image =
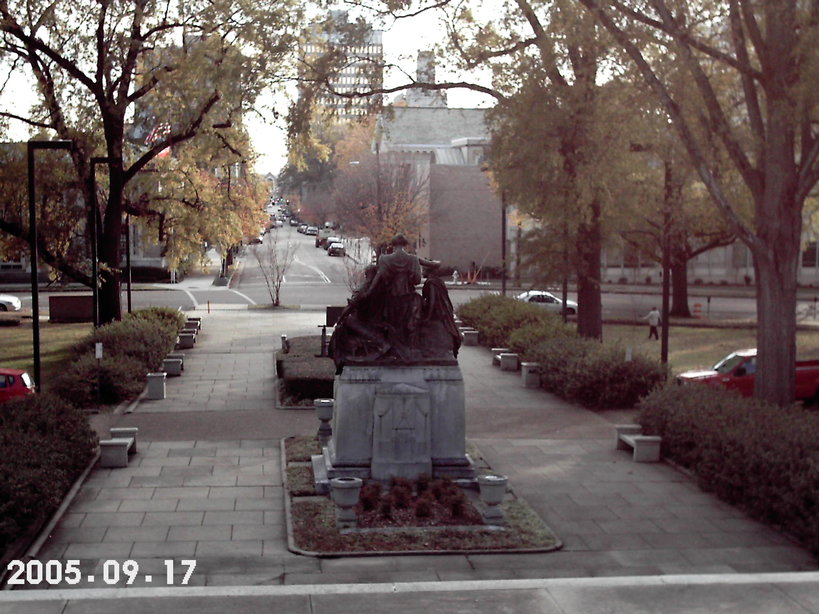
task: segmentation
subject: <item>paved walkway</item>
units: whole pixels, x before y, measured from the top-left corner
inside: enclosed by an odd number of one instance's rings
[[[283,436],[314,433],[318,423],[310,410],[278,410],[273,407],[274,355],[282,335],[314,335],[325,314],[313,311],[228,310],[211,304],[211,313],[202,313],[203,327],[195,348],[186,352],[184,376],[168,379],[166,400],[139,402],[129,414],[95,417],[95,426],[103,433],[110,425],[140,427],[139,452],[127,469],[94,469],[58,526],[36,555],[38,561],[79,559],[81,583],[0,593],[0,612],[110,612],[112,597],[122,598],[116,611],[210,611],[377,612],[399,607],[408,612],[679,612],[724,610],[742,612],[819,612],[819,566],[807,551],[703,491],[689,478],[666,464],[633,464],[628,453],[615,451],[611,424],[632,419],[631,412],[590,412],[567,404],[542,391],[523,388],[518,375],[492,368],[487,349],[466,347],[459,356],[467,393],[467,434],[493,468],[508,474],[515,491],[529,502],[566,545],[561,551],[546,554],[401,556],[319,559],[295,555],[286,550],[279,442]],[[108,588],[103,578],[115,570],[109,561],[139,563],[139,572],[131,588]],[[197,561],[185,588],[183,558]]]

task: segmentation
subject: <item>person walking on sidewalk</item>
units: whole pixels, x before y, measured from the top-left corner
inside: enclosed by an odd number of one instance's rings
[[[657,340],[659,339],[658,332],[658,327],[660,323],[660,313],[656,307],[652,307],[652,308],[647,315],[642,317],[641,319],[647,320],[649,325],[649,334],[648,338]]]

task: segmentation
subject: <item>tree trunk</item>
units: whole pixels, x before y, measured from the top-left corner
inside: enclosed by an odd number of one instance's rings
[[[602,245],[600,223],[600,204],[595,202],[591,204],[591,219],[587,222],[580,224],[577,237],[578,259],[577,273],[578,279],[578,308],[577,329],[580,336],[590,338],[602,339],[602,311],[601,288],[601,263]]]
[[[121,319],[121,263],[122,205],[123,189],[121,168],[112,169],[110,175],[110,187],[107,205],[98,245],[101,275],[101,284],[99,290],[99,310],[100,324],[104,324]]]
[[[685,260],[679,260],[672,257],[671,268],[672,300],[672,306],[670,312],[670,316],[690,318],[691,314],[688,303],[687,264]]]
[[[792,245],[780,245],[772,260],[755,254],[754,263],[757,280],[757,309],[758,317],[757,340],[757,371],[755,379],[755,397],[784,406],[792,404],[795,394],[795,380],[796,280],[795,269],[799,253],[799,242]]]

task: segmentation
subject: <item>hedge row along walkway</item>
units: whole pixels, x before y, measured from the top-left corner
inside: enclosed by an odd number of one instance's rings
[[[662,611],[686,611],[694,594],[698,604],[736,603],[739,612],[774,611],[772,603],[802,603],[804,611],[819,612],[819,574],[746,576],[774,572],[816,572],[819,568],[810,554],[780,535],[698,489],[694,481],[665,464],[634,464],[629,454],[615,451],[611,425],[631,419],[630,412],[592,412],[569,405],[542,391],[523,388],[518,375],[495,369],[485,348],[462,347],[460,359],[467,393],[467,434],[494,468],[509,475],[516,492],[527,500],[566,544],[560,552],[526,555],[461,555],[323,559],[305,558],[286,551],[278,440],[288,435],[314,433],[317,426],[312,410],[273,410],[274,356],[281,336],[313,335],[324,312],[299,311],[221,310],[211,304],[211,314],[203,314],[203,327],[195,348],[187,352],[184,376],[167,380],[167,399],[140,402],[132,413],[98,421],[97,427],[138,426],[141,451],[126,469],[95,469],[37,559],[80,559],[83,581],[73,589],[106,589],[102,579],[106,560],[139,562],[140,568],[132,603],[135,612],[144,598],[177,609],[253,611],[261,603],[278,603],[276,611],[356,612],[381,589],[371,583],[425,583],[391,588],[389,602],[411,613],[468,601],[471,611],[595,612],[588,598],[602,607],[626,602],[635,613],[668,600]],[[34,598],[42,612],[110,612],[99,591],[0,592],[0,611],[31,612]],[[181,589],[182,559],[197,560],[188,587],[223,587]],[[175,588],[165,588],[166,559],[175,561]],[[263,589],[229,590],[226,586],[273,585]],[[344,597],[336,594],[348,583],[361,584]],[[542,579],[532,583],[503,583],[523,579]],[[473,590],[499,589],[480,597]],[[719,574],[698,579],[688,574]]]

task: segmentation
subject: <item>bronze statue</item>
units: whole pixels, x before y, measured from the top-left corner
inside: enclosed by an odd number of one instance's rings
[[[426,364],[455,364],[461,337],[454,322],[453,310],[445,284],[437,275],[440,262],[423,259],[406,251],[408,240],[400,233],[392,240],[393,252],[380,257],[377,266],[365,268],[365,281],[353,294],[337,322],[330,344],[330,354],[334,359],[339,374],[345,364],[374,364],[397,365]],[[427,280],[420,295],[414,288],[422,281],[422,265],[427,274]]]

